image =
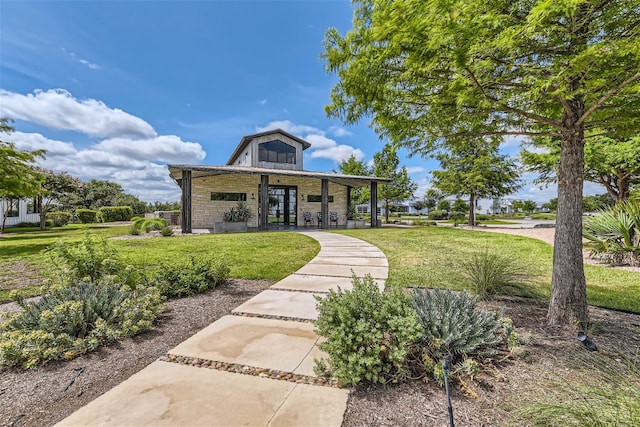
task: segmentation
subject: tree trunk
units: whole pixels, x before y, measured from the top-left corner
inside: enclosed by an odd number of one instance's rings
[[[574,125],[584,110],[584,104],[580,95],[575,98],[569,102],[572,111],[565,111],[563,121],[566,127],[563,133],[558,178],[558,201],[554,248],[552,287],[548,315],[548,324],[572,324],[589,320],[586,297],[586,283],[584,273],[582,245],[582,206],[584,167],[584,127]]]
[[[40,216],[40,230],[43,231],[46,229],[46,210],[44,205],[42,196],[38,196],[38,201]]]
[[[475,226],[475,213],[474,215],[475,209],[475,196],[474,194],[470,194],[469,201],[469,220],[468,224],[471,226]]]

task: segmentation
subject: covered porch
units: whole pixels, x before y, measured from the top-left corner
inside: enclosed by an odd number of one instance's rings
[[[248,227],[261,230],[313,227],[324,228],[345,226],[350,202],[351,189],[366,186],[371,189],[371,228],[377,227],[377,195],[378,183],[388,182],[385,178],[336,174],[332,173],[235,166],[168,165],[171,176],[181,188],[181,224],[183,233],[191,233],[193,228],[213,228],[213,221],[220,221],[224,211],[228,210],[239,201],[244,201],[251,208],[255,215]]]

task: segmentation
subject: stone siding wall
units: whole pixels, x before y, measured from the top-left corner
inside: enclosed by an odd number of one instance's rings
[[[211,200],[211,192],[238,192],[247,194],[247,203],[254,213],[254,218],[248,222],[248,226],[253,228],[258,227],[258,191],[260,176],[256,175],[233,174],[233,175],[210,176],[198,178],[194,178],[192,182],[192,228],[213,228],[214,221],[222,221],[224,212],[228,211],[238,204],[233,201],[215,201]],[[250,199],[253,192],[255,199]]]
[[[237,204],[237,202],[227,201],[211,201],[211,192],[238,192],[247,194],[247,203],[254,213],[254,218],[248,223],[248,227],[253,228],[258,227],[258,212],[260,175],[233,174],[229,175],[212,176],[193,179],[192,187],[192,228],[212,228],[215,221],[222,221],[224,212],[229,210]],[[321,195],[321,179],[289,177],[279,177],[269,176],[269,184],[273,186],[297,186],[298,206],[297,218],[298,226],[304,227],[303,211],[310,211],[315,223],[317,212],[321,211],[321,202],[307,202],[307,195]],[[338,212],[338,225],[343,227],[346,223],[347,207],[347,187],[342,185],[329,182],[329,195],[334,197],[334,201],[328,204],[328,210]],[[250,199],[253,192],[255,200]]]

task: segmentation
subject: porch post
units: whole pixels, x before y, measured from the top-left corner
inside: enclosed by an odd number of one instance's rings
[[[347,186],[346,188],[347,194],[346,193],[347,207],[346,218],[348,219],[350,207],[351,207],[352,200],[351,199],[351,192],[352,188],[351,186]],[[352,218],[350,219],[354,219],[356,218]],[[346,224],[345,222],[345,226],[346,228]]]
[[[259,225],[260,230],[268,230],[268,217],[269,195],[269,175],[261,175],[261,179],[259,197],[259,208],[260,212]]]
[[[328,213],[329,215],[328,208],[328,179],[321,179],[321,211],[322,221],[321,228],[327,228],[328,224]]]
[[[186,234],[192,232],[192,171],[188,170],[182,170],[181,186],[182,192],[181,196],[182,208],[181,212],[182,218],[181,217],[182,232]]]
[[[370,202],[371,204],[370,208],[371,212],[371,228],[377,227],[377,182],[372,181],[370,191],[371,198]]]

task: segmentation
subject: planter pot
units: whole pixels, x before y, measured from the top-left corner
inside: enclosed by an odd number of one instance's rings
[[[348,229],[352,229],[356,228],[356,221],[354,220],[347,220],[346,223],[346,228]]]
[[[247,232],[247,222],[214,222],[214,233],[218,234],[221,233]]]
[[[356,220],[355,223],[355,228],[365,228],[366,226],[365,220]]]

